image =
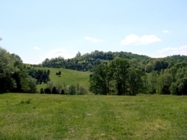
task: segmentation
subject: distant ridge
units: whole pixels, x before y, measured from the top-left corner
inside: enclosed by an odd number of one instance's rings
[[[174,63],[179,62],[183,62],[183,61],[187,62],[187,56],[183,55],[177,55],[169,56],[161,58],[154,58],[144,55],[134,54],[130,52],[122,52],[124,51],[118,52],[110,52],[112,51],[105,52],[96,50],[90,53],[87,53],[83,55],[82,56],[80,52],[78,52],[74,58],[68,59],[64,59],[64,58],[60,56],[55,58],[50,59],[46,58],[40,65],[40,66],[45,67],[59,68],[63,68],[75,70],[84,71],[92,71],[93,68],[98,65],[103,63],[105,64],[112,60],[116,57],[119,57],[127,59],[132,65],[135,65],[140,67],[143,69],[145,69],[146,65],[153,61],[157,60],[165,62],[169,64],[167,66],[171,67]]]

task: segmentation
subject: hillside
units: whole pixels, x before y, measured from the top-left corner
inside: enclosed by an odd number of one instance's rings
[[[78,84],[82,86],[88,90],[89,84],[89,78],[90,72],[82,72],[74,70],[72,70],[61,68],[55,68],[39,67],[35,67],[35,69],[40,70],[49,70],[50,72],[50,76],[49,74],[50,81],[51,81],[56,84],[65,85],[76,85]],[[38,84],[37,87],[38,92],[41,88],[45,88],[46,86],[46,84],[42,83],[43,84]],[[58,73],[60,70],[61,74],[62,75],[56,75],[57,71]]]

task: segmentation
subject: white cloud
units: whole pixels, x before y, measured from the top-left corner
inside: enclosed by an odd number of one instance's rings
[[[37,50],[42,50],[42,49],[36,46],[32,49]]]
[[[187,55],[187,44],[186,46],[176,47],[170,47],[164,48],[160,50],[157,51],[157,52],[160,56],[173,55],[177,55],[178,54],[183,55]]]
[[[86,35],[85,40],[92,41],[98,43],[99,42],[103,42],[103,40],[98,39],[87,36]]]
[[[75,57],[71,55],[66,51],[62,48],[58,48],[56,49],[51,50],[46,54],[45,58],[49,58],[49,59],[61,56],[62,57],[66,59],[68,58],[72,58]]]
[[[159,53],[172,52],[174,52],[178,50],[178,48],[172,47],[166,47],[168,48],[163,48],[163,49],[156,51]]]
[[[167,30],[163,30],[163,33],[167,33],[166,34],[170,32]]]
[[[147,44],[151,44],[157,42],[161,42],[161,38],[160,40],[157,36],[153,35],[146,35],[140,36],[140,37],[134,34],[132,34],[127,36],[126,36],[124,40],[121,41],[121,44],[124,45],[138,45]]]

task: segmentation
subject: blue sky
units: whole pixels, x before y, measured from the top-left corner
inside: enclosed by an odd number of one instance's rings
[[[106,51],[122,51],[145,55],[153,57],[162,57],[175,54],[187,55],[187,0],[104,0],[34,0],[30,1],[22,0],[0,0],[0,37],[4,40],[0,41],[0,46],[4,48],[8,51],[19,55],[25,63],[39,64],[46,58],[52,58],[60,56],[67,58],[73,58],[79,50],[82,54],[91,52],[95,50]]]

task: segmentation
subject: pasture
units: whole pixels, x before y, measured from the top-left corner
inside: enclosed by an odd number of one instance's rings
[[[57,83],[62,85],[66,84],[64,85],[72,85],[70,84],[76,85],[78,84],[82,86],[88,90],[89,84],[89,78],[90,72],[84,72],[73,70],[61,68],[52,68],[40,67],[36,67],[36,69],[44,70],[48,70],[49,68],[50,72],[50,76],[49,74],[50,81],[51,81],[57,84]],[[37,84],[37,88],[38,92],[39,92],[41,88],[45,88],[46,86],[47,85],[43,83],[38,85]],[[61,75],[59,76],[55,74],[58,72],[61,71]]]
[[[178,139],[183,140],[187,139],[187,96],[174,96],[152,95],[122,96],[106,96],[94,95],[72,96],[37,94],[26,94],[11,93],[0,95],[0,139],[7,140],[24,139],[31,140],[40,139],[51,140],[56,139],[87,140],[95,140],[99,139],[103,140],[107,139],[114,140],[129,140],[133,139],[144,140],[148,139],[155,140],[174,140]]]

